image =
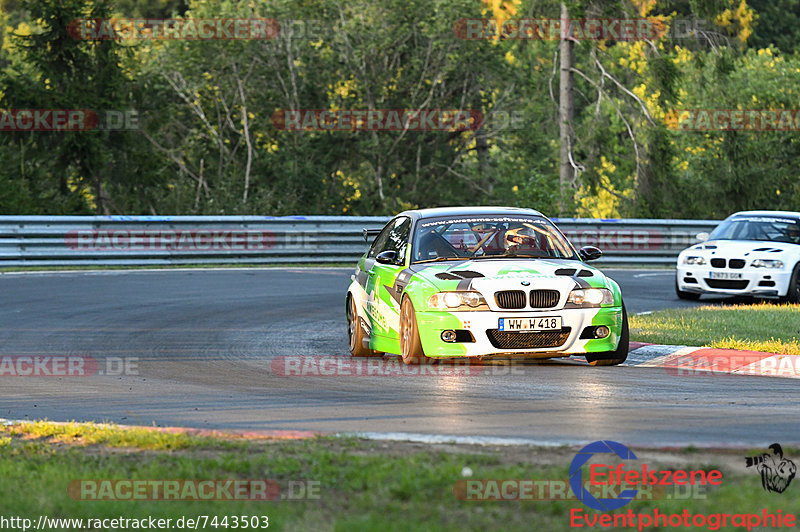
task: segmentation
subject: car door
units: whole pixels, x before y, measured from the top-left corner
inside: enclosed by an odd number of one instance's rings
[[[372,333],[380,336],[397,337],[399,328],[399,317],[402,289],[396,286],[396,279],[399,273],[406,267],[408,246],[411,229],[411,218],[402,216],[395,219],[387,228],[385,239],[381,239],[383,232],[377,239],[367,258],[374,260],[372,267],[368,270],[367,291],[369,299],[370,314],[373,319],[373,326]],[[381,263],[376,260],[378,255],[387,251],[396,252],[396,260],[391,263]]]

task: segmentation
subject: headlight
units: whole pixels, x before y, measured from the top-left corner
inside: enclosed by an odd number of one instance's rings
[[[606,289],[590,288],[588,289],[577,289],[572,291],[568,297],[568,302],[578,306],[585,306],[589,307],[594,306],[598,306],[602,304],[612,304],[614,303],[612,291]]]
[[[471,291],[454,291],[452,292],[440,292],[431,296],[428,301],[428,307],[440,310],[457,310],[462,311],[489,310],[488,305],[483,297],[479,292]]]
[[[780,260],[764,259],[756,259],[751,262],[751,267],[756,268],[770,268],[779,269],[784,267],[784,263]]]
[[[683,260],[683,264],[694,265],[702,265],[706,264],[706,262],[704,258],[699,256],[686,256]]]

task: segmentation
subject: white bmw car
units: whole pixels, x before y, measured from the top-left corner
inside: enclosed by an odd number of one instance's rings
[[[701,233],[697,236],[702,242],[682,251],[678,257],[676,283],[676,291],[679,298],[697,300],[702,294],[737,295],[771,298],[776,298],[795,303],[800,302],[800,212],[772,211],[742,211],[729,216],[710,235]]]

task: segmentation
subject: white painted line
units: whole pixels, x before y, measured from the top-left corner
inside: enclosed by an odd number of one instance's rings
[[[531,445],[553,447],[568,445],[581,445],[586,443],[581,440],[571,440],[552,441],[522,438],[479,436],[461,436],[449,435],[393,432],[387,433],[373,432],[347,432],[336,434],[343,437],[354,437],[379,441],[398,441],[416,443],[439,444],[447,444],[494,445],[508,446],[517,445]]]
[[[688,346],[644,346],[636,350],[637,351],[643,350],[655,352],[653,353],[663,353],[641,364],[636,365],[639,367],[661,367],[666,360],[682,355],[687,355],[699,349],[698,347]]]
[[[335,434],[341,437],[354,437],[378,441],[390,441],[431,444],[460,444],[490,446],[505,446],[574,447],[581,448],[591,440],[542,440],[530,438],[497,437],[485,436],[464,436],[429,434],[393,432],[389,433],[371,432],[347,432]],[[685,449],[688,445],[686,441],[659,441],[659,444],[644,444],[634,446],[638,450],[676,450]],[[729,441],[704,442],[697,448],[726,449],[747,449],[752,448],[752,444],[742,441]]]
[[[649,277],[657,276],[670,275],[674,275],[674,272],[670,271],[664,271],[666,272],[650,273],[646,273],[636,274],[632,277],[636,278]]]
[[[303,273],[316,270],[338,271],[352,271],[353,268],[316,266],[310,266],[307,268],[294,266],[290,267],[277,267],[210,267],[188,268],[138,268],[124,269],[126,268],[108,270],[104,269],[72,270],[43,270],[0,272],[0,276],[62,275],[60,274],[101,275],[120,275],[134,273],[151,273],[155,272],[159,273],[172,272],[194,272],[199,273],[211,271],[241,272],[258,271],[281,271],[293,273]]]

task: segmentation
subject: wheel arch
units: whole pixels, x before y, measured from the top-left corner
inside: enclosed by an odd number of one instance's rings
[[[431,282],[413,275],[404,290],[399,304],[402,305],[402,301],[408,296],[416,312],[424,311],[428,310],[427,305],[428,299],[435,293],[439,291]]]

